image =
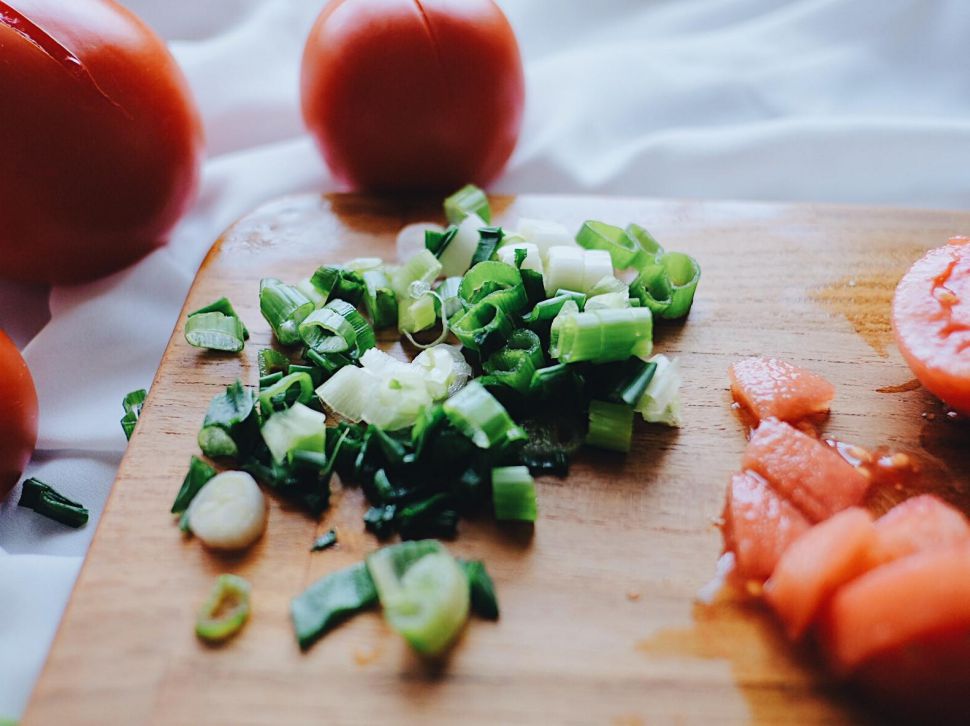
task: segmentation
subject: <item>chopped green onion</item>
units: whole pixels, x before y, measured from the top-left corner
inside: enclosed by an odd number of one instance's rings
[[[659,423],[678,428],[681,422],[681,402],[680,395],[681,377],[677,359],[670,359],[663,355],[657,355],[649,360],[657,365],[653,377],[636,406],[636,411],[640,413],[645,421]]]
[[[359,563],[332,573],[314,582],[302,593],[291,601],[290,611],[296,637],[301,649],[305,650],[340,622],[349,616],[373,606],[378,600],[377,591],[365,563]]]
[[[511,418],[502,406],[482,385],[475,381],[470,381],[467,385],[443,403],[443,409],[451,423],[461,431],[479,448],[488,449],[495,445],[525,440],[526,434]]]
[[[187,510],[191,502],[206,483],[216,475],[216,470],[198,457],[192,456],[190,460],[190,466],[170,511],[174,514],[181,514]]]
[[[612,266],[618,269],[637,268],[647,262],[647,252],[640,245],[637,240],[627,235],[623,229],[594,220],[587,220],[582,226],[576,236],[576,243],[583,248],[608,251],[612,261]]]
[[[304,343],[311,349],[321,354],[340,353],[345,352],[355,358],[366,350],[376,345],[376,338],[372,328],[354,307],[345,301],[337,299],[329,302],[325,306],[314,311],[299,324],[299,333]]]
[[[521,270],[531,270],[543,275],[543,263],[537,245],[530,243],[504,244],[497,252],[499,261],[516,267]]]
[[[459,293],[462,277],[456,276],[448,277],[441,281],[435,289],[442,301],[442,317],[451,318],[460,312],[464,310],[463,301]]]
[[[228,317],[234,317],[238,319],[242,328],[243,340],[248,340],[250,336],[248,330],[241,320],[241,318],[236,312],[228,298],[222,297],[216,301],[193,312],[189,313],[187,317],[192,317],[196,315],[215,312],[221,313]]]
[[[222,642],[236,634],[243,626],[249,617],[251,608],[250,602],[251,584],[243,578],[232,574],[221,574],[217,578],[207,599],[200,609],[196,621],[195,631],[198,637],[209,642]]]
[[[493,502],[496,520],[513,520],[535,522],[537,515],[537,507],[535,487],[534,481],[526,466],[509,466],[505,467],[495,467],[492,471],[492,480]]]
[[[289,358],[280,352],[270,348],[263,348],[257,353],[258,373],[261,378],[277,372],[286,374],[290,363]]]
[[[487,196],[483,190],[469,183],[445,199],[444,204],[445,215],[450,223],[458,224],[466,217],[473,214],[478,216],[488,224],[491,220],[491,212]]]
[[[500,227],[483,227],[478,230],[479,236],[479,241],[470,262],[472,267],[481,262],[487,261],[492,259],[504,236],[504,230]]]
[[[414,649],[423,655],[434,656],[444,651],[454,640],[463,628],[468,616],[470,601],[469,583],[464,571],[450,554],[438,542],[425,540],[384,547],[367,557],[367,566],[374,583],[388,623],[407,640]]]
[[[488,357],[482,365],[490,382],[494,381],[515,389],[522,393],[528,393],[535,370],[545,364],[539,337],[532,330],[520,329],[513,332],[505,346]]]
[[[452,224],[446,229],[442,231],[432,228],[425,229],[425,247],[439,258],[444,251],[453,240],[458,232],[458,225]]]
[[[630,300],[628,292],[625,291],[621,292],[613,292],[594,295],[588,298],[584,310],[590,312],[601,309],[619,309],[631,307]]]
[[[683,318],[689,313],[700,276],[700,268],[696,260],[686,254],[675,252],[663,254],[658,263],[644,267],[630,287],[630,294],[638,299],[643,307],[648,308],[660,318],[669,319]]]
[[[629,224],[625,230],[627,237],[636,242],[643,251],[645,256],[639,256],[638,262],[643,265],[654,263],[665,254],[664,249],[654,237],[644,228],[636,224]]]
[[[613,403],[621,403],[631,407],[636,406],[653,377],[657,367],[656,362],[648,362],[636,357],[632,357],[624,361],[597,366],[590,371],[590,387],[596,398]]]
[[[285,284],[274,278],[264,278],[260,283],[260,291],[259,296],[261,313],[273,330],[280,343],[284,345],[290,345],[300,342],[298,326],[315,308],[314,303],[295,287]]]
[[[450,326],[453,333],[463,345],[471,350],[488,352],[501,346],[511,333],[514,327],[512,320],[508,317],[499,304],[489,299],[477,303],[456,319]]]
[[[140,415],[147,393],[146,389],[138,389],[125,395],[123,402],[124,415],[120,422],[125,434],[127,440],[131,440],[130,439]]]
[[[320,266],[310,278],[309,283],[317,292],[317,296],[307,295],[319,305],[329,301],[338,300],[344,300],[353,305],[358,304],[364,294],[365,284],[360,272],[340,266]]]
[[[494,584],[482,561],[476,560],[472,561],[458,561],[464,570],[469,583],[471,609],[481,617],[490,620],[497,620],[499,616],[499,607]]]
[[[337,414],[350,421],[356,422],[362,420],[373,388],[378,379],[370,370],[353,366],[347,366],[339,370],[335,374],[316,389],[316,394],[320,401]]]
[[[631,356],[646,357],[652,351],[652,314],[645,308],[603,309],[587,312],[568,312],[565,305],[563,310],[552,323],[550,342],[550,355],[562,362],[569,363],[584,361],[599,363],[626,359]]]
[[[17,505],[32,509],[41,515],[74,528],[82,527],[87,523],[89,516],[88,510],[80,503],[66,498],[50,486],[34,478],[29,478],[24,481],[21,496]]]
[[[398,296],[399,305],[411,297],[411,283],[420,282],[430,285],[441,274],[442,265],[430,250],[424,249],[413,255],[391,275],[390,279],[392,288]]]
[[[612,262],[608,252],[601,250],[587,250],[574,246],[563,247],[557,246],[549,249],[545,266],[544,281],[546,292],[550,294],[559,289],[566,289],[587,293],[605,277],[613,276]]]
[[[432,328],[438,319],[435,293],[427,292],[414,299],[404,301],[399,307],[398,326],[401,333],[415,333]]]
[[[397,430],[412,426],[423,409],[432,403],[431,395],[421,373],[417,369],[409,368],[405,374],[395,375],[378,379],[377,385],[371,388],[363,416],[365,420],[385,430]]]
[[[324,452],[325,442],[325,417],[322,413],[315,411],[300,403],[294,403],[290,408],[272,414],[261,427],[261,434],[276,463],[280,463],[289,458],[297,451]]]
[[[334,353],[322,354],[308,348],[304,354],[307,361],[316,367],[321,369],[326,376],[331,376],[344,367],[352,365],[351,359],[342,353]]]
[[[196,313],[186,319],[184,330],[184,334],[188,343],[194,347],[227,352],[238,352],[243,349],[245,337],[245,327],[239,318],[228,316],[220,312]]]
[[[454,229],[454,234],[449,237],[446,246],[441,247],[436,253],[442,265],[441,274],[447,277],[452,276],[459,276],[465,273],[472,264],[473,258],[478,250],[482,238],[480,231],[487,228],[487,222],[474,213],[464,219],[456,226],[449,227],[449,231]]]
[[[522,276],[518,269],[511,265],[495,261],[483,261],[470,268],[461,281],[458,292],[467,305],[474,305],[497,291],[515,290],[522,287]],[[525,306],[526,300],[523,288],[521,294],[521,304]]]
[[[222,393],[214,397],[210,404],[198,437],[198,443],[204,455],[214,458],[239,455],[240,450],[238,439],[242,440],[242,429],[252,413],[254,406],[254,399],[252,391],[237,380]]]
[[[398,304],[397,295],[391,287],[389,279],[383,270],[367,270],[362,273],[365,286],[364,302],[374,328],[386,328],[396,323],[398,316]]]
[[[331,529],[316,539],[311,547],[310,551],[313,552],[325,550],[333,546],[337,543],[337,535],[335,529]]]
[[[285,409],[297,403],[308,404],[313,398],[314,391],[313,380],[307,372],[294,372],[284,377],[264,390],[260,391],[258,399],[261,414],[265,418],[277,411]]]
[[[594,400],[590,402],[589,413],[589,427],[586,439],[587,444],[596,447],[615,451],[628,452],[631,446],[634,409],[627,405]]]
[[[228,432],[218,427],[208,427],[201,429],[197,437],[197,442],[204,455],[211,458],[237,457],[239,452],[237,445]]]
[[[426,349],[416,356],[410,365],[421,371],[429,392],[434,400],[441,400],[451,395],[464,386],[472,374],[472,369],[465,359],[459,348],[444,344],[439,344]]]
[[[560,294],[543,301],[534,306],[530,313],[522,317],[523,321],[529,325],[541,322],[552,321],[561,311],[566,302],[572,300],[576,305],[576,311],[582,310],[586,302],[586,296],[581,293],[566,291],[559,291]]]

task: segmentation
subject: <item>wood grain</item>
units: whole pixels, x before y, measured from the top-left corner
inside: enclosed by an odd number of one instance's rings
[[[189,348],[176,325],[24,724],[583,723],[858,723],[866,712],[825,678],[808,653],[791,648],[756,603],[732,597],[707,607],[695,603],[696,590],[711,577],[721,544],[716,526],[728,475],[738,466],[745,436],[729,405],[725,368],[739,356],[769,352],[813,368],[837,384],[839,390],[827,431],[862,445],[885,443],[926,454],[966,481],[970,460],[960,449],[967,430],[948,420],[927,393],[904,386],[912,377],[886,338],[889,295],[901,272],[924,250],[970,228],[970,214],[921,211],[532,195],[494,200],[500,224],[524,216],[557,219],[575,229],[584,218],[644,223],[666,246],[696,255],[705,272],[689,322],[660,329],[656,347],[683,361],[686,405],[683,430],[639,426],[632,455],[584,454],[568,479],[539,482],[540,519],[532,530],[463,521],[454,552],[486,560],[501,594],[502,620],[496,624],[473,620],[447,662],[431,666],[418,661],[374,613],[356,617],[301,655],[288,620],[288,601],[312,580],[359,559],[377,545],[361,528],[362,498],[357,490],[337,491],[333,508],[319,522],[272,502],[267,535],[240,558],[219,557],[181,536],[168,515],[210,398],[237,377],[256,383],[256,352],[271,340],[257,307],[258,279],[268,274],[292,281],[322,264],[364,255],[393,256],[395,232],[406,222],[439,217],[436,206],[349,196],[304,197],[270,203],[229,229],[206,258],[185,304],[186,311],[228,294],[254,335],[241,356],[211,355]],[[254,582],[254,615],[242,635],[221,649],[205,648],[193,635],[194,616],[216,573],[237,572]],[[334,525],[340,533],[339,548],[311,555],[313,537]]]

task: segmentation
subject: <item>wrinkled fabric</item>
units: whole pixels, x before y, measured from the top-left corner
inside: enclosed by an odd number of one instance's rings
[[[505,173],[492,187],[497,192],[558,192],[881,204],[960,209],[970,201],[970,78],[964,61],[970,14],[966,1],[896,0],[599,0],[507,0],[502,3],[518,35],[526,68],[527,102],[522,138]],[[125,443],[118,421],[125,392],[149,385],[198,264],[219,231],[260,202],[283,193],[337,188],[301,126],[297,79],[303,41],[320,6],[306,0],[126,0],[167,41],[188,77],[205,122],[209,156],[198,201],[175,231],[170,244],[129,269],[88,285],[53,289],[0,282],[0,323],[22,347],[36,381],[41,403],[40,442],[28,474],[40,476],[91,508],[91,521],[83,531],[67,530],[15,505],[19,489],[0,508],[0,715],[19,715],[41,665],[107,494]]]

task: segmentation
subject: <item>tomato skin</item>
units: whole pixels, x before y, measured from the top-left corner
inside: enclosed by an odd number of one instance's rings
[[[958,411],[970,414],[970,301],[970,238],[954,237],[946,246],[929,251],[911,267],[898,284],[893,301],[893,328],[897,344],[905,360],[924,387]]]
[[[352,187],[371,190],[452,190],[468,182],[484,185],[500,172],[519,138],[524,100],[524,79],[518,46],[508,21],[492,0],[333,0],[322,11],[308,37],[302,61],[301,90],[303,117],[334,176]]]
[[[18,349],[6,334],[0,329],[0,401],[4,402],[4,412],[0,422],[0,501],[3,501],[18,481],[30,458],[36,444],[38,420],[38,401],[33,380],[27,366]]]
[[[0,169],[0,276],[27,281],[60,284],[87,280],[120,269],[158,247],[194,197],[197,187],[202,151],[201,122],[181,72],[162,41],[134,15],[111,0],[0,0],[0,98],[9,100],[0,114],[0,137],[5,140]]]

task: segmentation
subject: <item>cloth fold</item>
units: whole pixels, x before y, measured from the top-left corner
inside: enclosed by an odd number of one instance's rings
[[[965,0],[604,0],[594,3],[577,0],[509,0],[501,3],[517,33],[526,68],[527,102],[522,137],[506,171],[491,188],[498,192],[556,192],[889,204],[944,208],[966,207],[970,197],[970,78],[962,63],[970,21]],[[131,268],[94,283],[50,292],[42,287],[0,283],[0,324],[22,346],[37,383],[41,405],[40,447],[28,471],[87,504],[93,516],[84,531],[72,532],[16,507],[17,491],[0,508],[0,575],[0,715],[16,716],[22,709],[44,657],[106,497],[125,443],[118,421],[125,392],[149,385],[197,266],[217,235],[237,217],[276,195],[300,191],[333,191],[336,187],[302,126],[299,108],[299,65],[305,38],[323,2],[300,0],[121,0],[165,37],[189,80],[204,119],[209,152],[198,201],[174,231],[170,244]]]

